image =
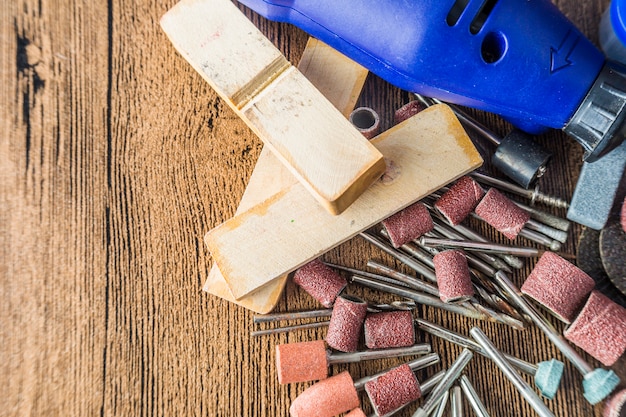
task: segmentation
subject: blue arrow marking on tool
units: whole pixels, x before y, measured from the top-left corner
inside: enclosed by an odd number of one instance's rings
[[[572,62],[569,58],[581,37],[570,29],[566,34],[558,48],[551,47],[551,63],[550,70],[552,74],[572,64]]]

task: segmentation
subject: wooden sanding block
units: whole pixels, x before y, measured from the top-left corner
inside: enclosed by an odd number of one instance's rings
[[[479,167],[483,163],[480,156],[458,120],[447,105],[435,105],[423,111],[377,136],[371,141],[384,156],[388,167],[384,175],[364,192],[351,206],[338,216],[333,216],[319,206],[302,185],[297,183],[210,231],[205,237],[205,241],[234,297],[239,298],[310,261],[457,178]]]
[[[182,0],[161,18],[161,26],[177,50],[209,83],[220,96],[237,113],[299,181],[306,190],[331,214],[338,214],[352,204],[385,170],[384,160],[380,152],[366,140],[303,74],[286,59],[280,52],[230,0]]]
[[[336,50],[316,39],[310,37],[302,56],[298,68],[347,119],[354,108],[359,97],[368,74],[368,70],[343,55]],[[236,214],[241,213],[289,187],[298,181],[277,158],[264,146],[249,180]],[[284,274],[256,290],[238,299],[233,296],[217,265],[214,262],[202,290],[261,314],[269,313],[277,305],[288,278],[288,274]]]

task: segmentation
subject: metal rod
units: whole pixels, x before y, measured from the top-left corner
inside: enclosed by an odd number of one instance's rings
[[[276,334],[293,331],[293,330],[308,329],[321,327],[328,326],[329,321],[324,321],[322,322],[310,323],[293,326],[289,326],[283,327],[264,330],[252,331],[250,336],[254,337],[272,334]]]
[[[443,417],[445,412],[446,407],[448,402],[449,396],[450,395],[449,391],[446,391],[442,397],[442,398],[434,413],[433,412],[432,417]]]
[[[480,182],[490,185],[499,189],[513,193],[529,199],[532,205],[536,202],[542,203],[559,208],[569,208],[569,203],[561,198],[540,193],[537,186],[534,190],[529,190],[524,188],[500,179],[491,177],[480,172],[474,171],[470,175]]]
[[[533,257],[540,256],[544,251],[535,248],[527,247],[517,247],[499,244],[463,240],[447,239],[435,238],[426,236],[422,236],[419,241],[421,245],[433,247],[458,248],[461,248],[468,251],[482,251],[496,253],[507,253],[524,257]]]
[[[411,299],[418,303],[435,307],[471,318],[492,321],[497,321],[496,319],[474,309],[471,309],[461,305],[450,303],[445,303],[438,298],[427,294],[420,293],[410,289],[360,276],[354,274],[351,281],[368,287],[400,296]]]
[[[531,218],[527,221],[525,225],[528,229],[536,231],[541,233],[549,237],[562,243],[566,242],[568,237],[568,233],[558,229],[554,228],[542,223],[535,220]]]
[[[571,226],[571,222],[567,219],[554,215],[517,201],[514,201],[514,203],[531,214],[531,217],[538,221],[561,231],[568,232]]]
[[[354,363],[369,360],[373,360],[385,358],[390,358],[414,355],[425,355],[431,353],[431,345],[427,344],[415,344],[411,346],[383,349],[370,349],[362,351],[352,352],[332,352],[327,357],[327,365],[349,363]],[[429,360],[434,359],[431,355]],[[425,358],[429,356],[424,356]]]
[[[274,313],[262,315],[257,315],[253,316],[253,323],[262,323],[283,321],[287,321],[299,319],[317,318],[324,317],[330,317],[332,313],[332,309],[321,309],[319,310],[313,310],[293,312],[278,313]]]
[[[413,417],[426,417],[436,408],[446,391],[447,392],[460,375],[473,356],[472,350],[464,349],[446,372],[439,383],[433,389],[427,397],[424,402],[416,411],[413,415]]]
[[[404,283],[417,290],[439,297],[439,291],[437,286],[427,283],[405,274],[392,268],[369,259],[367,266],[379,272]]]
[[[387,253],[426,278],[433,281],[434,273],[429,268],[405,254],[388,245],[377,237],[365,232],[361,232],[359,235],[375,246]]]
[[[459,380],[459,383],[467,399],[475,413],[476,417],[490,417],[490,416],[484,404],[478,395],[473,385],[470,381],[466,375],[462,375]]]
[[[462,399],[463,395],[461,387],[455,384],[450,391],[452,392],[451,397],[451,417],[462,417],[464,416]]]
[[[422,330],[430,334],[458,345],[462,347],[471,349],[476,352],[486,357],[486,353],[478,343],[467,337],[428,321],[418,318],[414,321]],[[511,355],[504,354],[509,362],[519,370],[529,375],[534,376],[537,371],[537,366]]]
[[[528,402],[537,413],[542,417],[554,417],[553,413],[548,409],[541,399],[535,392],[513,368],[504,356],[493,344],[479,328],[475,327],[470,330],[471,336],[480,344],[487,353],[489,357],[502,371],[505,375]]]

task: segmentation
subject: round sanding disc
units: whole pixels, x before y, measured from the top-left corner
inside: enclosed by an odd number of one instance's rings
[[[604,268],[600,254],[600,231],[585,227],[582,232],[578,241],[576,263],[578,267],[592,277],[596,283],[595,288],[614,301],[622,306],[626,307],[626,298],[613,284]]]
[[[626,233],[622,228],[619,220],[611,219],[600,234],[600,254],[604,268],[611,282],[626,296]]]

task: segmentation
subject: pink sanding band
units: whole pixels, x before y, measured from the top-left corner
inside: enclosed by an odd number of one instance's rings
[[[391,311],[371,314],[366,317],[364,325],[365,344],[368,348],[373,349],[412,346],[415,342],[415,330],[413,318],[411,311]]]
[[[626,417],[626,389],[622,389],[622,390],[612,396],[606,403],[603,412],[603,417]]]
[[[510,239],[515,239],[525,224],[530,218],[530,214],[518,206],[506,196],[502,194],[494,188],[490,188],[475,209],[476,214],[500,232]]]
[[[451,186],[449,190],[445,193],[435,202],[435,206],[440,213],[453,225],[458,225],[474,210],[485,194],[484,189],[474,180],[468,176],[464,176]]]
[[[413,372],[407,364],[402,365],[387,372],[375,379],[365,384],[365,389],[377,415],[384,416],[411,402],[415,401],[421,397],[421,389],[418,381]]]
[[[358,395],[353,380],[347,370],[336,375],[323,380],[311,386],[301,393],[292,403],[290,407],[290,415],[293,417],[331,417],[351,410],[360,406]]]
[[[620,216],[620,222],[623,230],[626,232],[626,196],[622,205]]]
[[[366,415],[361,408],[356,408],[345,415],[344,417],[366,417]]]
[[[474,294],[474,289],[472,283],[467,259],[463,251],[459,250],[445,250],[436,254],[433,259],[440,299],[444,302],[450,302],[470,299]]]
[[[323,340],[311,341],[276,345],[276,363],[278,378],[280,384],[318,380],[325,379],[328,375],[328,363],[326,345]]]
[[[394,120],[395,124],[400,123],[416,114],[420,112],[423,108],[420,102],[416,100],[414,100],[404,105],[395,111],[394,116]]]
[[[573,320],[577,311],[582,305],[595,286],[595,282],[588,274],[558,255],[552,252],[545,252],[541,257],[521,288],[522,292],[535,300],[551,311],[564,322],[569,323]]]
[[[299,268],[294,275],[293,281],[327,308],[331,308],[339,293],[346,287],[347,283],[346,279],[341,276],[334,270],[319,259],[315,259]]]
[[[593,291],[586,303],[574,322],[565,330],[564,335],[567,339],[588,353],[606,366],[612,366],[626,350],[626,309],[613,301],[598,291]]]
[[[335,302],[330,320],[326,337],[326,341],[329,346],[334,349],[345,352],[353,352],[357,350],[360,336],[367,310],[367,303],[355,297],[345,296],[339,296]]]
[[[415,239],[432,230],[434,226],[433,222],[427,207],[423,204],[418,202],[411,205],[382,221],[382,223],[388,234],[392,245],[397,248]]]

